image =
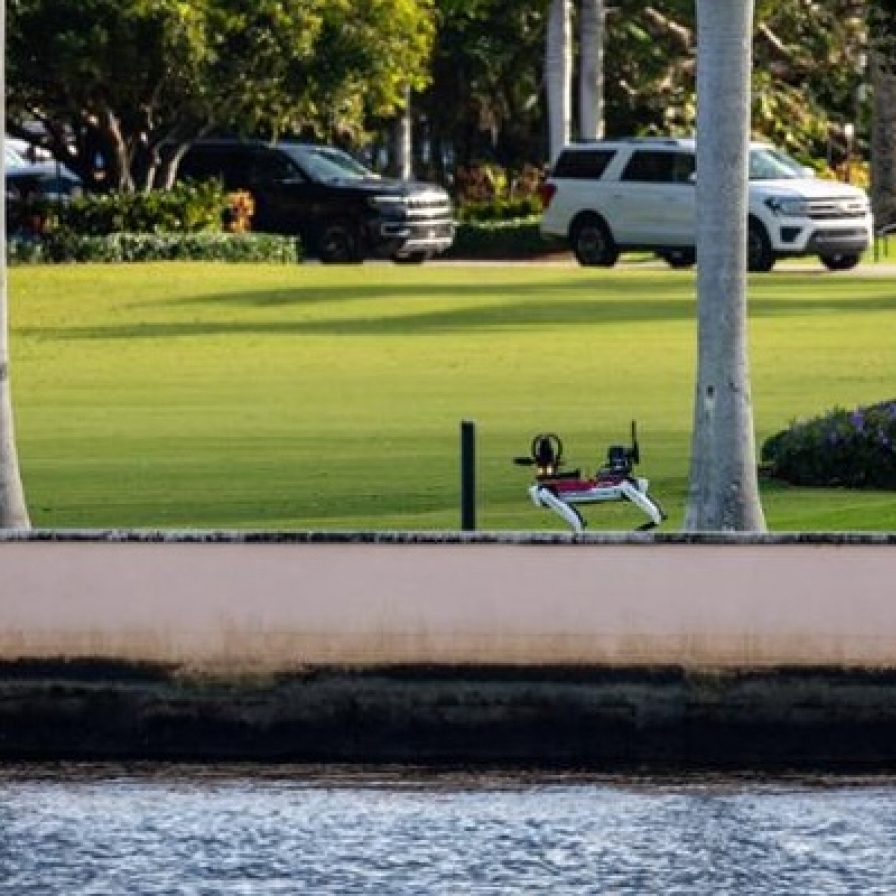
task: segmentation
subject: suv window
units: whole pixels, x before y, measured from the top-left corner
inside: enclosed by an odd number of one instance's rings
[[[247,158],[243,155],[216,148],[196,148],[187,152],[179,166],[179,177],[198,180],[215,179],[220,180],[226,189],[236,189],[246,187],[248,183]]]
[[[297,178],[299,173],[296,167],[284,153],[273,151],[262,151],[253,153],[248,169],[248,185],[259,184],[272,184],[281,183],[287,180]]]
[[[764,148],[751,150],[749,157],[749,177],[751,181],[781,179],[805,178],[806,174],[805,170],[792,159],[783,153],[773,149]]]
[[[332,147],[306,147],[290,149],[290,154],[308,174],[310,178],[323,183],[345,180],[364,180],[377,177],[376,175],[347,153]]]
[[[274,184],[299,176],[298,168],[283,152],[251,147],[245,148],[209,147],[197,146],[188,151],[180,165],[179,172],[180,177],[200,180],[219,179],[227,190],[244,189],[257,185]]]
[[[693,154],[686,152],[678,152],[647,150],[635,150],[627,163],[621,177],[623,181],[631,181],[655,183],[687,183],[691,181],[695,168],[695,160]]]
[[[615,154],[615,150],[607,149],[588,149],[562,153],[556,162],[552,176],[557,178],[578,179],[600,179]]]

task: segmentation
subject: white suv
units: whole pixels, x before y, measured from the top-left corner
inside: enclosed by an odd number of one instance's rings
[[[567,240],[580,264],[612,267],[623,250],[652,250],[674,267],[689,267],[695,263],[695,140],[682,138],[635,138],[621,141],[601,141],[569,145],[561,153],[541,190],[544,207],[540,228],[543,235]],[[780,257],[816,255],[829,270],[845,270],[854,267],[873,240],[873,220],[866,192],[852,185],[819,179],[778,149],[764,143],[751,143],[749,158],[748,266],[751,271],[769,271]]]

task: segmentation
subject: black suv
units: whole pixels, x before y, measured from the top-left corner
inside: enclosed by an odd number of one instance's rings
[[[450,196],[438,185],[382,178],[340,149],[304,143],[227,140],[208,140],[196,142],[183,157],[178,170],[179,180],[217,179],[230,191],[247,190],[256,203],[251,227],[256,231],[300,236],[306,251],[324,262],[358,262],[367,257],[390,258],[397,262],[422,262],[448,249],[453,241],[455,227]]]

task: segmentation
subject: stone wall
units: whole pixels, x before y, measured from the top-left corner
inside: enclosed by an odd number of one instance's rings
[[[713,667],[761,667],[789,665],[896,666],[896,542],[886,538],[691,538],[667,536],[566,537],[413,535],[343,536],[223,534],[39,534],[0,541],[0,658],[97,657],[204,666],[276,670],[316,664],[462,663]]]
[[[540,765],[599,768],[641,765],[726,768],[773,767],[896,771],[896,539],[888,535],[776,536],[405,534],[31,532],[0,535],[0,759],[73,759],[253,760],[304,762],[395,762],[434,765]]]

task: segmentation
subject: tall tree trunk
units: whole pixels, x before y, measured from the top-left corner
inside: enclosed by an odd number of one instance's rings
[[[604,57],[605,13],[604,0],[581,0],[580,11],[580,66],[579,79],[580,121],[579,132],[582,140],[600,139],[604,134]]]
[[[412,117],[410,95],[410,89],[405,87],[405,103],[394,124],[393,142],[394,152],[394,172],[397,177],[409,181],[413,175]]]
[[[0,214],[0,246],[4,250],[0,259],[0,528],[28,528],[30,524],[19,468],[14,429],[12,399],[9,366],[8,280],[5,248],[7,235],[5,202]],[[0,48],[0,90],[0,105],[5,121],[5,65],[6,11],[5,2],[0,2]],[[5,159],[0,159],[0,175],[5,183]]]
[[[873,98],[871,170],[871,193],[876,225],[880,227],[896,225],[896,58],[888,58],[881,50],[873,50],[871,54],[871,71]]]
[[[686,530],[760,531],[766,529],[758,488],[747,343],[746,248],[750,106],[751,47],[753,0],[697,0],[698,51],[697,74],[697,159],[698,361]]]
[[[569,142],[571,117],[572,42],[570,0],[551,0],[549,15],[545,64],[545,78],[548,112],[550,162],[554,161],[565,144]]]

